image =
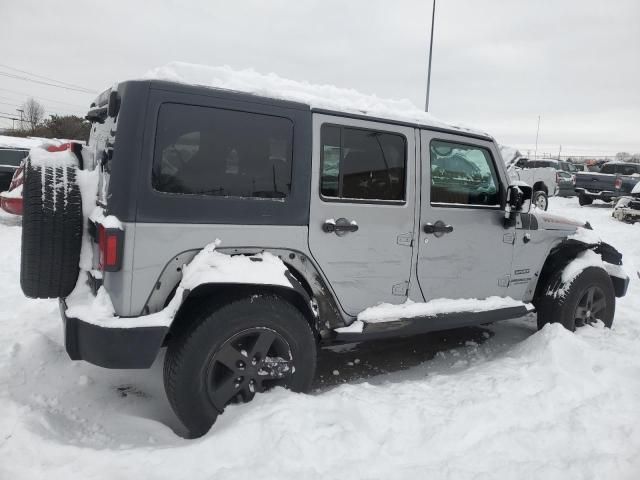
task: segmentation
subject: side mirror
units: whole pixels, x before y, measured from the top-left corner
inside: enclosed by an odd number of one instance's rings
[[[515,224],[516,213],[527,213],[530,211],[533,192],[533,188],[522,181],[521,183],[513,184],[508,187],[506,204],[505,209],[505,227]]]

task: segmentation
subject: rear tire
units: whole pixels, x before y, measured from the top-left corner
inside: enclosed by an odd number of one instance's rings
[[[597,267],[588,267],[575,277],[569,285],[562,284],[562,270],[555,273],[543,288],[542,293],[535,303],[537,314],[538,330],[548,323],[560,323],[567,329],[574,332],[576,328],[593,323],[597,320],[602,321],[606,327],[611,328],[615,311],[615,293],[611,279],[606,271]]]
[[[578,198],[580,206],[590,205],[593,203],[593,199],[584,194],[580,194]]]
[[[225,304],[201,309],[193,320],[192,324],[170,340],[165,358],[164,371],[164,381],[166,393],[173,410],[187,429],[189,438],[196,438],[205,434],[228,404],[251,401],[254,393],[267,390],[274,386],[282,386],[297,392],[303,392],[308,390],[314,377],[316,362],[316,344],[313,332],[305,316],[290,303],[274,295],[254,295],[237,299]]]
[[[544,191],[540,190],[533,193],[532,203],[538,208],[544,211],[548,210],[548,197],[547,195]]]
[[[23,193],[23,214],[20,281],[22,290],[27,297],[36,298],[60,298],[68,296],[75,287],[79,272],[79,264],[83,227],[81,194],[76,179],[76,166],[34,166],[27,160]]]

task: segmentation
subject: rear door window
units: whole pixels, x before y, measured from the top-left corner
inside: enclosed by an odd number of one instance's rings
[[[291,179],[293,124],[289,119],[269,115],[207,107],[173,104],[163,104],[160,109],[156,135],[152,184],[157,191],[177,194],[269,198],[278,199],[287,197],[291,190]]]
[[[405,137],[398,134],[358,128],[345,127],[334,125],[323,125],[321,129],[321,179],[320,192],[325,199],[339,199],[381,201],[405,201],[406,143]]]

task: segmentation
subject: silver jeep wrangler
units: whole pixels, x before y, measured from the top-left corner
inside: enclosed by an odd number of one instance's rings
[[[629,281],[621,268],[621,254],[597,238],[587,225],[531,209],[531,188],[524,184],[511,185],[494,139],[482,133],[316,108],[310,105],[225,90],[153,80],[123,82],[99,96],[87,115],[93,126],[88,147],[72,149],[78,161],[66,164],[27,160],[25,183],[21,284],[27,297],[60,298],[68,356],[108,368],[150,368],[161,348],[166,345],[164,379],[169,402],[193,438],[205,434],[230,402],[250,401],[256,393],[281,385],[296,391],[308,390],[314,376],[317,348],[322,345],[410,335],[519,317],[536,308],[539,327],[557,321],[570,330],[598,320],[611,327],[617,297],[624,296]]]

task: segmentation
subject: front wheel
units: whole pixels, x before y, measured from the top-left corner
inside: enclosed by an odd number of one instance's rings
[[[584,194],[580,194],[578,198],[580,207],[581,206],[590,205],[593,203],[593,199],[590,197]]]
[[[533,196],[533,204],[538,208],[544,211],[548,210],[548,198],[547,194],[543,191],[536,191]]]
[[[571,281],[566,284],[562,282],[562,271],[555,273],[545,285],[540,297],[535,303],[537,311],[539,329],[543,328],[547,323],[560,323],[570,331],[575,331],[576,328],[602,321],[606,327],[611,328],[615,311],[615,295],[612,282],[607,272],[600,267],[587,267]]]
[[[164,368],[164,381],[168,399],[176,414],[188,430],[190,439],[204,435],[229,404],[249,402],[258,393],[280,386],[302,393],[309,389],[315,373],[316,357],[315,337],[305,316],[296,308],[285,300],[273,295],[255,295],[250,297],[241,298],[215,308],[204,309],[193,321],[192,325],[169,341]]]

